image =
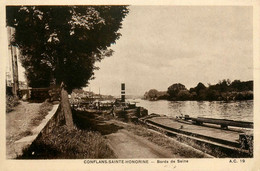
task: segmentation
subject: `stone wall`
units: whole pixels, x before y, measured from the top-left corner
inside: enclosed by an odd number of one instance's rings
[[[56,127],[61,126],[59,125],[64,125],[65,123],[65,119],[63,114],[62,116],[61,108],[60,104],[55,113],[50,119],[46,125],[41,131],[37,138],[39,138],[39,136],[43,135],[41,134],[47,135]]]

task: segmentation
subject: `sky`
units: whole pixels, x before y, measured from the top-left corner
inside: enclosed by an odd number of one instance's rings
[[[126,94],[131,95],[141,95],[153,88],[162,91],[166,91],[169,86],[175,83],[182,83],[188,88],[195,87],[200,81],[207,86],[208,83],[215,84],[220,80],[227,79],[233,80],[238,79],[244,81],[253,80],[253,28],[252,7],[232,7],[172,6],[129,6],[130,11],[127,17],[124,19],[122,29],[118,31],[123,35],[111,48],[115,51],[113,55],[96,64],[101,69],[95,71],[95,79],[90,81],[89,86],[84,90],[90,90],[98,93],[100,88],[100,94],[120,95],[120,83],[126,83]]]
[[[253,28],[252,7],[224,6],[221,7],[205,6],[129,6],[130,11],[122,23],[122,28],[118,31],[123,35],[110,47],[115,51],[113,55],[95,64],[101,69],[95,71],[95,79],[90,81],[90,84],[84,89],[93,91],[101,94],[118,96],[120,93],[121,83],[126,83],[126,95],[142,95],[151,89],[156,89],[160,91],[166,91],[169,86],[175,83],[180,83],[184,85],[188,88],[195,87],[200,81],[207,86],[208,83],[215,84],[220,80],[227,79],[233,80],[238,79],[244,81],[253,80]],[[19,80],[24,81],[24,70],[19,64]]]

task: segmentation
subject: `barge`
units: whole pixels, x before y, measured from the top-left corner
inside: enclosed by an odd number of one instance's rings
[[[253,123],[251,122],[238,121],[222,119],[206,118],[199,117],[195,118],[189,117],[188,115],[172,118],[165,116],[161,116],[156,114],[152,114],[147,116],[148,117],[139,118],[139,121],[144,124],[151,128],[162,131],[167,135],[175,137],[179,140],[184,142],[188,142],[188,144],[194,146],[195,148],[206,147],[211,150],[207,152],[214,156],[214,155],[218,157],[218,154],[223,157],[252,157],[253,153]]]

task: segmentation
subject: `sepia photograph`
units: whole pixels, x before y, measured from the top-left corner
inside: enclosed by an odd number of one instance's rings
[[[254,23],[253,6],[243,5],[214,6],[210,5],[197,6],[187,5],[183,6],[171,5],[103,5],[5,5],[3,40],[2,49],[5,53],[4,59],[5,117],[5,140],[5,161],[39,161],[80,159],[85,165],[98,164],[172,164],[176,165],[187,164],[196,159],[226,159],[226,163],[243,163],[256,157],[255,133],[256,129],[254,117],[255,105],[255,90]]]

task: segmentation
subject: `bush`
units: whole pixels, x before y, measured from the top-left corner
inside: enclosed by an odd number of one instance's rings
[[[19,104],[19,102],[18,98],[16,98],[11,95],[6,95],[6,111],[7,113],[13,111],[13,108]]]

